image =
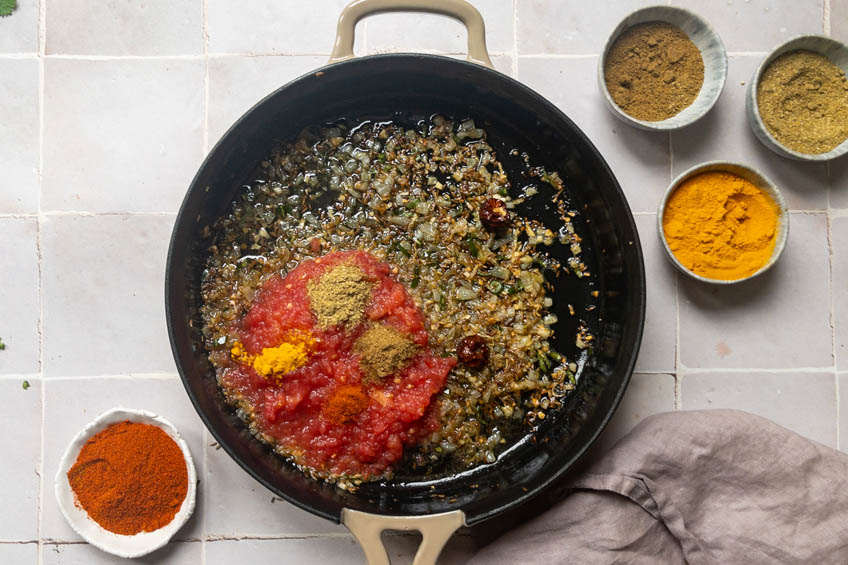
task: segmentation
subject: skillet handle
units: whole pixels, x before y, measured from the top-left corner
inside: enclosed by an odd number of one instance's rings
[[[369,565],[390,565],[390,559],[381,538],[381,533],[385,530],[419,531],[422,535],[422,541],[414,558],[413,565],[435,565],[438,557],[447,541],[458,528],[464,525],[465,519],[464,513],[460,510],[438,514],[419,516],[387,516],[346,509],[342,510],[341,523],[348,528],[362,547]]]
[[[484,22],[478,10],[465,0],[354,0],[344,8],[339,18],[335,43],[329,62],[331,63],[353,58],[353,51],[356,23],[366,16],[382,13],[404,11],[433,13],[451,17],[461,22],[467,28],[467,60],[494,69],[486,47]]]

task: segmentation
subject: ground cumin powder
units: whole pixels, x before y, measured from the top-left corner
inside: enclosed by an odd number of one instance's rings
[[[354,352],[360,355],[360,363],[367,376],[378,379],[392,374],[404,367],[407,363],[418,351],[418,347],[401,332],[384,324],[374,324],[365,331],[358,339],[354,345]]]
[[[818,154],[832,150],[848,137],[848,81],[843,71],[823,55],[808,50],[798,50],[781,55],[766,68],[757,87],[757,100],[759,113],[767,129],[780,143],[793,150],[807,154]]]
[[[616,105],[629,115],[642,121],[662,121],[675,115],[690,105],[697,98],[704,80],[704,65],[700,51],[688,37],[677,27],[661,22],[650,22],[633,26],[620,35],[611,47],[604,65],[604,77],[606,86]]]
[[[778,208],[771,197],[749,181],[732,173],[715,171],[695,175],[680,185],[669,198],[664,211],[662,223],[665,239],[678,261],[694,273],[707,278],[723,280],[736,280],[753,274],[768,262],[775,246],[778,223]]]

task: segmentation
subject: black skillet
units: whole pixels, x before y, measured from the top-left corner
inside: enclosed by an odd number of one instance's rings
[[[643,330],[645,303],[644,265],[635,225],[623,193],[604,159],[577,126],[553,105],[522,84],[492,69],[486,50],[483,23],[478,11],[462,0],[406,0],[355,0],[343,11],[331,63],[278,89],[253,107],[230,128],[205,160],[187,192],[172,234],[166,271],[166,309],[171,345],[182,380],[199,415],[220,445],[243,469],[278,496],[321,517],[345,524],[360,541],[371,563],[389,563],[378,534],[385,529],[420,530],[424,538],[414,563],[432,563],[451,534],[460,526],[475,524],[522,505],[556,484],[598,437],[623,395],[635,363]],[[266,157],[274,139],[292,139],[303,127],[347,118],[402,119],[437,114],[472,118],[487,131],[488,140],[498,151],[516,190],[528,182],[522,160],[508,156],[512,147],[529,153],[533,164],[558,171],[565,181],[571,207],[579,211],[575,226],[584,239],[583,257],[592,275],[583,279],[570,276],[555,279],[556,349],[572,356],[581,353],[573,347],[576,324],[582,319],[596,337],[595,346],[580,372],[578,385],[562,408],[548,416],[536,430],[519,439],[492,464],[440,477],[397,477],[391,481],[367,483],[354,493],[308,478],[251,436],[221,395],[200,334],[200,283],[209,243],[200,232],[226,212],[243,185],[252,182],[259,162]],[[353,59],[353,30],[357,20],[371,13],[397,10],[430,11],[457,18],[469,28],[469,62],[431,55],[389,54]],[[554,211],[539,205],[521,211],[556,229],[560,221]],[[575,317],[567,311],[568,303],[576,309]]]

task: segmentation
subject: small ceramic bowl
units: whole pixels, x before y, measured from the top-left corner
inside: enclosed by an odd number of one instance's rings
[[[598,67],[598,80],[601,91],[608,107],[613,114],[626,123],[645,130],[660,131],[674,130],[690,125],[705,115],[717,101],[725,85],[727,73],[727,58],[725,48],[719,36],[706,21],[690,11],[680,8],[664,6],[655,6],[641,9],[630,14],[615,28],[607,40]],[[606,86],[604,75],[604,69],[610,48],[624,31],[635,25],[656,21],[664,22],[680,28],[700,50],[704,64],[704,82],[698,95],[692,104],[674,116],[661,121],[645,121],[634,118],[623,111],[614,101]]]
[[[789,228],[789,213],[785,200],[775,185],[763,174],[755,169],[737,163],[718,161],[712,161],[692,167],[678,176],[669,186],[660,204],[657,215],[657,225],[659,237],[669,259],[680,271],[697,280],[708,283],[720,285],[729,285],[749,280],[769,270],[777,261],[783,252],[788,238]],[[777,233],[775,245],[770,258],[759,270],[749,276],[733,280],[726,280],[707,278],[692,272],[679,261],[670,248],[664,235],[663,224],[663,215],[669,199],[676,189],[685,181],[699,173],[718,171],[728,172],[739,176],[747,180],[768,194],[776,204],[779,212]]]
[[[748,86],[746,98],[746,111],[750,127],[757,138],[767,147],[779,155],[797,160],[810,161],[826,161],[844,155],[848,152],[848,139],[830,151],[818,154],[811,154],[801,153],[787,147],[778,141],[766,128],[759,113],[757,95],[757,89],[763,73],[768,66],[778,57],[788,52],[799,50],[807,50],[819,53],[825,56],[848,75],[848,46],[828,37],[817,35],[800,35],[782,44],[769,53],[760,64]]]
[[[134,558],[148,554],[166,545],[173,536],[188,520],[195,508],[197,475],[188,447],[174,426],[163,418],[147,411],[116,408],[105,412],[84,428],[70,443],[60,463],[55,480],[55,493],[60,509],[73,529],[91,544],[106,552],[125,558]],[[186,462],[188,477],[188,490],[181,507],[171,522],[158,530],[131,535],[116,534],[103,528],[88,516],[86,512],[75,504],[75,497],[67,477],[67,472],[74,464],[82,447],[91,437],[112,424],[126,420],[155,425],[162,429],[175,441],[182,451]]]

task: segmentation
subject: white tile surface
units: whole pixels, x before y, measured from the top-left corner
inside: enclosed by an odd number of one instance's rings
[[[16,242],[6,246],[0,257],[0,273],[3,273],[0,289],[0,335],[7,349],[0,351],[0,375],[9,374],[31,374],[39,372],[40,344],[40,337],[38,333],[40,310],[37,244],[37,220],[33,218],[0,218],[0,233],[7,242]],[[15,273],[7,277],[6,273]]]
[[[334,41],[337,21],[343,7],[347,4],[347,0],[312,0],[307,3],[296,0],[249,0],[241,2],[233,2],[229,0],[208,0],[209,53],[295,54],[330,54]],[[361,40],[363,23],[357,26],[357,36]]]
[[[29,388],[23,389],[23,378],[1,378],[0,383],[0,396],[4,403],[4,408],[0,414],[0,449],[4,454],[0,461],[0,498],[3,502],[3,510],[0,514],[0,541],[29,540],[38,540],[38,521],[37,510],[38,506],[41,456],[41,381],[29,378]],[[0,562],[7,563],[11,562],[0,558]]]
[[[86,425],[106,410],[117,407],[146,409],[160,415],[174,424],[189,446],[198,474],[201,479],[198,492],[199,499],[206,486],[202,478],[205,474],[203,464],[203,427],[178,378],[130,378],[115,377],[51,380],[45,383],[44,430],[45,443],[44,456],[45,483],[42,501],[41,537],[56,541],[72,541],[81,539],[69,526],[62,515],[53,494],[53,482],[61,457],[73,437]],[[176,536],[181,539],[199,537],[202,533],[202,520],[192,519]]]
[[[85,0],[46,0],[46,26],[49,31],[46,37],[46,54],[145,55],[170,55],[199,54],[203,51],[202,28],[202,0],[147,0],[143,2],[92,2]]]
[[[163,287],[164,265],[173,216],[90,216],[62,215],[45,218],[42,227],[45,375],[49,377],[125,373],[173,372],[174,368],[165,325]]]
[[[175,212],[200,162],[202,151],[203,62],[199,61],[138,59],[96,60],[48,59],[45,65],[44,148],[42,210],[78,210],[96,212]]]
[[[0,562],[10,564],[29,564],[36,565],[38,560],[38,547],[36,543],[28,543],[26,544],[0,544]]]
[[[289,57],[269,56],[256,57],[221,57],[211,59],[209,63],[209,102],[208,115],[210,148],[236,120],[262,98],[292,80],[327,63],[327,56],[293,56]]]
[[[742,410],[762,416],[802,435],[831,447],[836,447],[836,390],[834,372],[810,373],[736,373],[729,371],[720,373],[693,373],[685,375],[681,382],[681,393],[682,409],[687,410],[729,408]]]
[[[348,531],[343,527],[313,515],[279,499],[272,502],[273,494],[242,470],[222,449],[216,449],[216,445],[206,445],[209,472],[207,480],[206,500],[209,510],[206,517],[206,527],[208,535],[229,537],[242,535],[261,536],[274,536],[333,533],[338,534]]]
[[[659,239],[655,214],[635,216],[644,257],[647,286],[647,301],[646,316],[643,339],[635,370],[640,372],[659,371],[668,371],[672,372],[676,369],[677,297],[675,270],[668,259]]]
[[[715,107],[695,125],[672,134],[673,170],[675,176],[695,165],[711,160],[737,161],[759,169],[777,185],[791,209],[802,210],[823,209],[827,207],[827,172],[825,164],[799,162],[781,157],[764,146],[753,134],[748,124],[745,109],[745,96],[747,86],[762,58],[758,56],[729,56],[728,78],[725,88]]]
[[[829,163],[830,179],[830,207],[837,209],[848,209],[848,159],[842,158]]]
[[[645,418],[656,414],[675,410],[675,378],[673,374],[663,373],[635,373],[632,377],[626,393],[614,416],[599,439],[597,445],[593,450],[593,455],[604,453]]]
[[[840,41],[844,42],[848,42],[848,0],[830,0],[830,16],[831,36]]]
[[[39,9],[37,0],[18,0],[16,9],[9,17],[0,17],[0,53],[36,53],[38,49],[38,15]]]
[[[22,0],[12,17],[0,19],[0,233],[6,246],[0,262],[0,335],[9,346],[0,356],[0,394],[10,401],[0,418],[1,446],[9,455],[0,466],[0,498],[8,510],[0,515],[0,541],[28,540],[40,537],[74,540],[52,497],[52,475],[70,437],[99,413],[118,404],[148,408],[169,417],[187,437],[201,476],[198,512],[179,537],[207,541],[172,544],[141,563],[363,562],[361,551],[344,529],[279,501],[212,446],[177,379],[144,377],[139,374],[174,372],[164,325],[162,293],[165,252],[173,216],[157,214],[175,211],[208,145],[259,98],[297,75],[324,64],[332,46],[338,15],[348,0],[197,0],[106,2],[45,0],[39,23],[39,0]],[[472,0],[486,18],[487,38],[497,69],[518,77],[561,107],[589,136],[612,166],[635,212],[645,251],[649,301],[644,344],[629,390],[597,448],[602,451],[649,414],[675,409],[675,378],[683,408],[737,407],[763,415],[829,445],[836,445],[837,426],[845,448],[848,417],[836,418],[848,399],[848,297],[843,289],[848,267],[848,160],[813,166],[783,159],[766,150],[751,134],[744,115],[744,89],[764,51],[793,34],[831,29],[831,35],[848,41],[848,0],[716,0],[669,0],[672,4],[692,6],[716,27],[731,53],[728,83],[716,109],[696,126],[671,135],[640,132],[619,122],[602,105],[595,78],[597,55],[611,30],[629,11],[657,0],[625,0],[588,5],[581,0]],[[663,255],[653,226],[657,204],[672,175],[708,159],[732,159],[756,166],[776,181],[794,210],[822,210],[817,215],[794,214],[788,250],[772,274],[744,286],[718,290],[677,277]],[[356,51],[423,50],[464,56],[466,35],[459,24],[433,16],[379,16],[357,25]],[[80,542],[37,545],[0,543],[0,563],[86,564],[123,562]],[[454,537],[440,563],[463,563],[475,548],[470,537]],[[395,563],[411,562],[416,540],[408,536],[389,536],[388,544]],[[45,481],[39,517],[37,466],[43,451]],[[41,223],[42,286],[39,290],[35,229]],[[43,25],[46,57],[39,56],[39,25]],[[39,100],[39,65],[44,67],[43,100]],[[287,539],[220,539],[254,535]],[[44,442],[41,446],[42,391],[44,395]],[[37,330],[43,301],[43,337]],[[31,389],[21,389],[25,374]],[[678,348],[682,365],[674,367]]]
[[[103,552],[87,544],[45,544],[42,549],[42,565],[124,565],[128,562],[142,564],[171,565],[195,565],[202,562],[202,548],[199,542],[192,543],[172,543],[161,549],[147,556],[129,561]]]
[[[446,53],[467,53],[467,35],[464,27],[460,22],[443,16],[431,15],[396,13],[397,14],[380,14],[368,18],[366,25],[367,41],[366,45],[368,52],[411,51],[436,51]],[[479,10],[485,22],[487,47],[490,52],[508,52],[513,50],[513,3],[508,0],[470,0],[472,4]]]
[[[770,271],[749,282],[726,286],[708,285],[679,274],[681,362],[690,368],[759,368],[832,367],[832,333],[830,324],[829,273],[826,231],[827,219],[824,214],[791,214],[789,241],[782,257]]]
[[[348,565],[365,563],[364,554],[351,536],[330,538],[257,540],[253,539],[233,541],[229,540],[212,541],[206,544],[206,565],[227,565],[239,563],[279,563],[284,555],[284,563],[303,564],[312,563],[324,565]]]
[[[836,366],[841,370],[848,370],[848,292],[845,292],[848,288],[848,217],[843,216],[832,219],[830,227],[831,231],[830,240],[832,247],[832,265],[831,284],[833,296],[834,308],[835,343]]]
[[[694,11],[712,25],[720,36],[728,51],[768,51],[785,41],[799,34],[822,33],[823,11],[824,0],[727,0],[715,1],[693,0],[671,0],[671,4]]]
[[[39,127],[39,84],[38,61],[33,58],[0,60],[0,136],[2,147],[0,154],[0,213],[35,213],[38,207]],[[0,18],[0,43],[3,39],[3,18]]]
[[[537,91],[555,104],[575,122],[598,148],[612,169],[623,189],[633,212],[656,212],[659,200],[669,184],[669,143],[668,134],[641,131],[627,125],[615,118],[603,104],[596,79],[597,57],[573,58],[534,58],[520,57],[518,64],[518,79]]]
[[[848,372],[840,372],[838,375],[838,397],[837,401],[840,408],[848,405]],[[840,414],[838,419],[839,429],[839,449],[848,453],[848,416]]]
[[[622,19],[636,9],[663,3],[649,0],[620,0],[593,5],[589,5],[583,0],[562,0],[553,2],[548,0],[516,0],[518,8],[517,12],[518,24],[518,49],[520,54],[597,54],[601,52],[609,35]]]

